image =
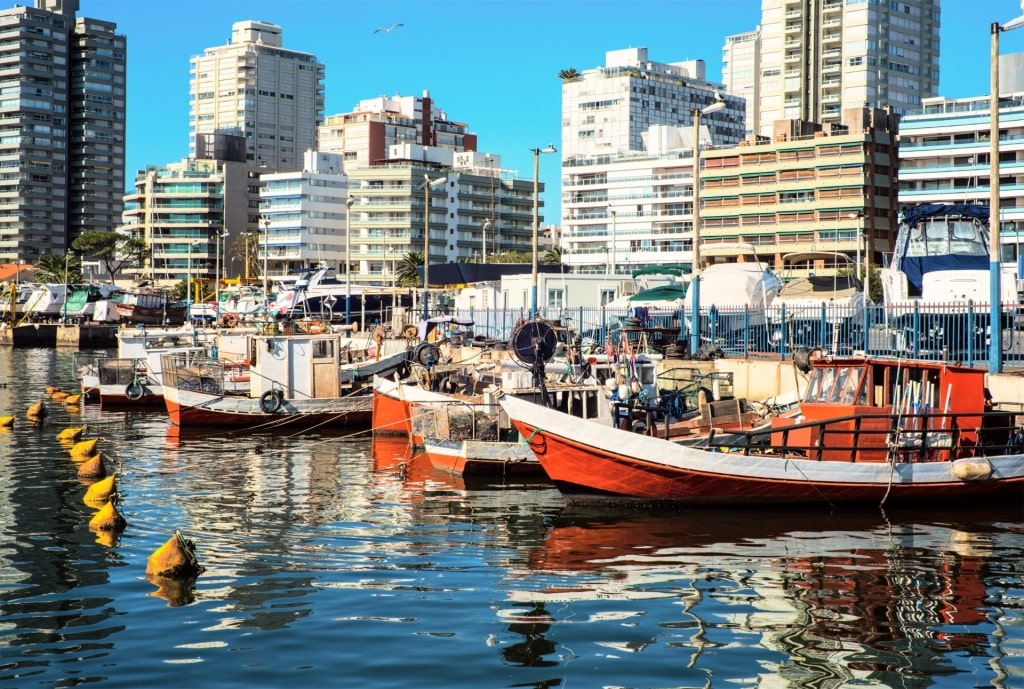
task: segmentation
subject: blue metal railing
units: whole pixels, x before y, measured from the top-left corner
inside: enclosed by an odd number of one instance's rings
[[[989,364],[990,337],[988,304],[968,302],[894,308],[874,304],[861,309],[824,303],[819,307],[794,309],[783,304],[767,308],[712,306],[700,311],[697,327],[703,354],[720,351],[722,356],[788,358],[796,349],[817,347],[839,356],[860,352],[878,356],[903,356],[921,359],[944,360],[970,366]],[[691,328],[689,308],[648,311],[641,323],[632,310],[595,307],[538,308],[540,317],[560,323],[597,346],[620,346],[625,338],[635,347],[661,348],[674,344],[688,354]],[[481,339],[506,340],[518,323],[529,317],[529,307],[517,309],[446,309],[445,314],[473,319],[473,335]],[[1002,311],[1002,365],[1008,369],[1024,369],[1024,306],[1005,306]]]

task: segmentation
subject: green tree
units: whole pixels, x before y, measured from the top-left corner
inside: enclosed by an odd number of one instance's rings
[[[73,254],[56,255],[52,254],[47,254],[40,257],[36,265],[35,279],[39,282],[46,283],[54,283],[71,284],[82,281],[82,271],[81,258]]]
[[[422,281],[417,269],[423,266],[423,252],[408,252],[402,256],[397,266],[396,277],[398,284],[402,286],[411,287],[422,285]]]
[[[106,273],[110,275],[112,280],[116,278],[117,273],[127,267],[137,267],[143,265],[144,260],[149,254],[149,248],[144,240],[131,237],[115,232],[93,231],[85,231],[72,244],[73,248],[85,255],[97,259],[103,263]]]
[[[542,261],[546,264],[555,265],[561,265],[563,262],[562,250],[560,246],[554,246],[546,252]]]
[[[567,68],[559,71],[558,76],[563,82],[569,82],[578,81],[582,78],[580,73],[574,68]]]

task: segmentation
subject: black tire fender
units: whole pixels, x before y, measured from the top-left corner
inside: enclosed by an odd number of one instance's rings
[[[260,409],[264,412],[270,414],[274,413],[280,409],[283,397],[283,393],[278,390],[268,390],[262,394],[259,400]]]
[[[138,401],[144,396],[144,388],[138,381],[134,381],[128,384],[125,389],[125,396],[130,401]]]

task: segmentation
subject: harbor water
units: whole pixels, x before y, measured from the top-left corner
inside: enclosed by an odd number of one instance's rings
[[[0,349],[0,415],[16,415],[14,427],[0,430],[0,684],[7,689],[46,687],[443,687],[820,688],[859,687],[1024,687],[1024,495],[1013,504],[894,513],[875,507],[855,511],[814,504],[799,509],[650,511],[567,507],[551,484],[474,484],[434,470],[402,440],[382,440],[340,426],[296,434],[267,426],[244,430],[177,430],[161,412],[66,408],[45,395],[47,385],[74,389],[71,351],[40,349]],[[96,508],[83,500],[87,489],[58,431],[84,425],[115,469],[125,529],[115,534],[88,529]],[[148,557],[177,530],[194,543],[202,574],[178,585],[152,584],[145,573]],[[43,398],[51,412],[41,425],[30,425],[24,410]]]

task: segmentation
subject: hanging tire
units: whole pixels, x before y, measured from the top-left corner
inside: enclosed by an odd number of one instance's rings
[[[130,401],[137,401],[141,399],[145,393],[142,385],[136,381],[133,382],[128,384],[125,389],[125,396]]]
[[[261,410],[266,413],[270,414],[274,413],[280,409],[282,403],[283,393],[277,390],[268,390],[261,395],[259,402]]]

